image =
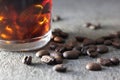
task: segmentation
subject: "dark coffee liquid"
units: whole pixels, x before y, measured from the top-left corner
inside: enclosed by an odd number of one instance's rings
[[[3,40],[23,40],[35,38],[45,35],[50,29],[50,25],[51,11],[52,0],[0,0],[0,39]]]

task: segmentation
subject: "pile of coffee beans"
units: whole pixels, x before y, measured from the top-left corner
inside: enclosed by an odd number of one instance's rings
[[[53,30],[51,40],[46,49],[38,50],[40,51],[36,52],[36,57],[40,58],[41,62],[42,62],[49,65],[54,65],[53,70],[57,71],[58,72],[65,72],[67,71],[67,67],[65,67],[63,63],[65,58],[66,59],[70,60],[71,59],[77,59],[81,56],[87,56],[93,58],[95,58],[100,57],[98,56],[109,52],[109,50],[108,46],[112,46],[118,49],[120,48],[120,33],[119,31],[113,34],[113,33],[109,35],[105,36],[103,36],[94,40],[86,37],[80,36],[75,36],[74,40],[68,40],[69,34],[65,32],[58,28]],[[99,58],[97,59],[97,63],[91,62],[93,63],[89,63],[86,65],[86,69],[94,71],[102,70],[102,67],[100,66],[107,66],[118,65],[120,61],[119,60],[118,58],[114,57],[113,58],[107,59]],[[28,58],[28,56],[24,58],[22,62],[29,65],[32,61],[32,57],[29,56]],[[88,23],[87,26],[91,26],[92,24]]]

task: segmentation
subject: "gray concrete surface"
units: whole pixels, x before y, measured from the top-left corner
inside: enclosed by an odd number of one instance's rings
[[[29,52],[14,52],[4,51],[0,51],[0,80],[120,80],[120,65],[115,67],[104,67],[102,71],[98,71],[92,72],[94,71],[88,71],[85,69],[85,65],[89,62],[94,61],[96,61],[96,59],[93,59],[86,56],[87,57],[81,57],[77,60],[65,60],[64,64],[68,67],[68,72],[66,73],[59,73],[55,72],[52,70],[52,66],[50,66],[43,64],[40,63],[40,59],[39,59],[35,57],[35,52],[37,51]],[[86,36],[92,38],[96,38],[102,36],[102,35],[106,35],[112,32],[120,30],[120,0],[53,0],[53,16],[55,15],[59,15],[65,20],[58,22],[52,24],[52,29],[58,27],[62,29],[70,34],[71,40],[75,35],[79,35]],[[80,25],[88,21],[90,21],[94,23],[101,23],[103,27],[102,29],[98,30],[95,31],[84,28]],[[106,57],[108,58],[114,56],[120,58],[120,50],[110,47],[110,52],[99,57]],[[33,56],[33,61],[34,65],[30,66],[27,66],[21,63],[21,60],[25,55],[29,55]]]

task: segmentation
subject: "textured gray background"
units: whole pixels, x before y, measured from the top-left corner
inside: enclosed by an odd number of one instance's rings
[[[81,57],[77,60],[65,60],[65,64],[68,68],[68,72],[66,73],[59,73],[55,72],[52,70],[52,66],[50,66],[43,64],[40,63],[40,59],[39,59],[35,57],[35,52],[37,51],[29,52],[14,52],[0,51],[0,80],[120,80],[120,66],[114,67],[104,67],[102,71],[95,72],[91,71],[87,71],[85,68],[85,65],[89,62],[94,61],[97,59],[93,59],[86,56],[87,57]],[[99,37],[103,35],[106,35],[112,32],[120,30],[120,0],[53,0],[53,16],[55,15],[59,15],[65,20],[58,22],[52,24],[52,29],[58,27],[69,33],[71,38],[72,38],[76,35],[78,35],[87,36],[91,38],[95,38]],[[102,29],[95,31],[84,28],[80,25],[88,21],[95,23],[101,23],[103,27]],[[30,55],[33,56],[33,61],[34,65],[30,66],[27,66],[21,63],[21,59],[26,55]],[[110,52],[99,57],[105,57],[110,58],[108,57],[117,56],[119,59],[120,57],[120,50],[116,49],[115,49],[111,47],[110,50]]]

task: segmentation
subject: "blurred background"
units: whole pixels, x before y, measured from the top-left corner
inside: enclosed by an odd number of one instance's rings
[[[53,15],[56,14],[58,14],[64,17],[68,17],[74,19],[97,19],[95,20],[102,19],[119,19],[120,17],[120,0],[53,0]]]
[[[55,27],[59,27],[65,29],[63,30],[67,30],[64,28],[69,27],[67,28],[69,32],[73,32],[74,34],[72,35],[76,35],[76,33],[81,35],[90,36],[94,38],[94,37],[98,37],[98,35],[101,36],[109,34],[112,32],[120,30],[120,0],[53,0],[53,16],[56,15],[58,15],[62,17],[63,19],[64,20],[56,23],[53,23],[53,28]],[[104,28],[96,31],[93,31],[86,29],[81,26],[85,23],[87,22],[97,23],[101,23],[102,27]],[[75,29],[76,28],[78,29]]]

